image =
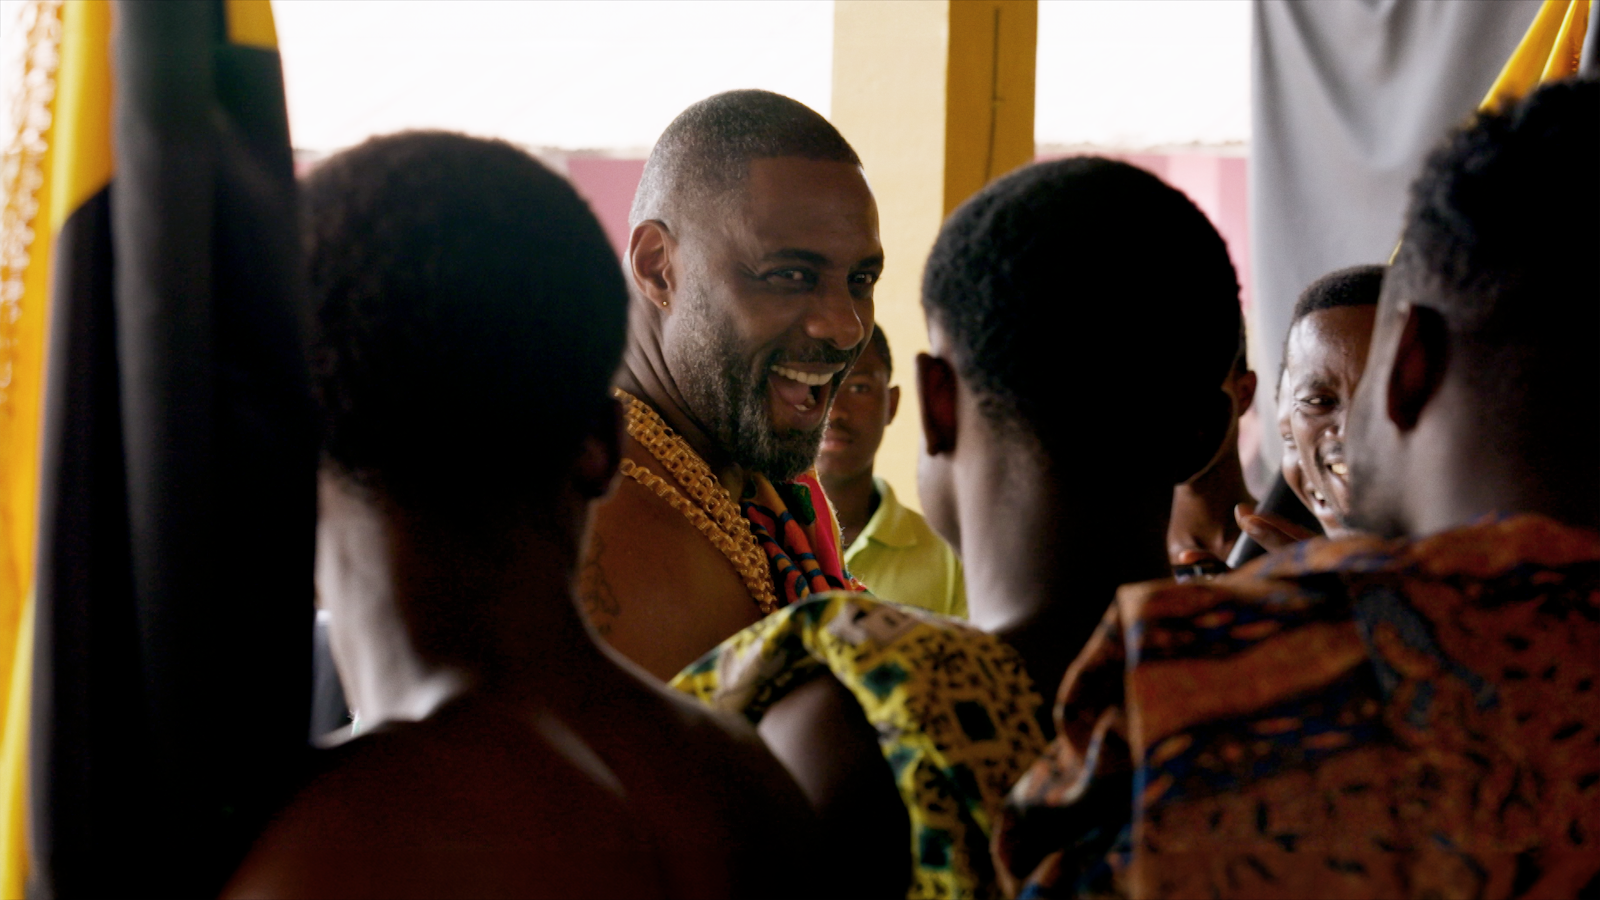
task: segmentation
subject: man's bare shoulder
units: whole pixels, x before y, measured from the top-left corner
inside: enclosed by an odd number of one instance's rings
[[[649,841],[642,839],[619,792],[587,767],[513,719],[460,713],[359,738],[329,753],[322,770],[268,827],[224,894],[231,897],[660,896],[664,893],[659,860]]]
[[[616,680],[605,685],[606,704],[593,704],[573,717],[577,726],[613,767],[628,790],[630,805],[643,825],[659,836],[673,872],[675,893],[705,895],[805,896],[813,884],[791,873],[778,881],[773,878],[771,847],[776,835],[803,845],[815,831],[815,818],[800,789],[747,722],[705,708],[658,683],[628,663],[619,663]]]
[[[584,614],[596,631],[613,647],[663,681],[732,634],[760,618],[759,610],[728,560],[688,519],[649,489],[630,479],[622,479],[612,494],[596,508],[578,581],[579,598]]]

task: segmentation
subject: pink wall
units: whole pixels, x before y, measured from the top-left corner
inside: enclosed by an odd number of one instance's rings
[[[577,190],[588,202],[620,258],[625,254],[629,235],[628,212],[645,163],[644,159],[619,159],[584,157],[568,157],[567,164],[569,179]]]
[[[1166,154],[1147,153],[1107,154],[1151,171],[1189,196],[1209,217],[1226,242],[1241,284],[1241,300],[1247,311],[1250,304],[1250,247],[1247,208],[1247,159],[1237,156],[1225,156],[1198,152]],[[568,175],[579,193],[587,199],[620,257],[625,251],[628,237],[627,214],[644,165],[644,160],[585,157],[567,158]],[[1041,155],[1040,160],[1058,157],[1051,155]]]

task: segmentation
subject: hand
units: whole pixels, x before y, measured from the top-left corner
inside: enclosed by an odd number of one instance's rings
[[[1236,521],[1243,532],[1248,535],[1269,552],[1315,537],[1315,533],[1273,513],[1256,513],[1254,503],[1239,503],[1234,510]]]

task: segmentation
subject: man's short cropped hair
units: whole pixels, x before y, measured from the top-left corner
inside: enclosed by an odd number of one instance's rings
[[[1600,381],[1594,337],[1600,328],[1600,270],[1594,262],[1600,229],[1600,83],[1591,77],[1547,85],[1503,111],[1478,116],[1431,154],[1412,188],[1402,243],[1394,268],[1396,295],[1434,305],[1460,337],[1463,351],[1501,356],[1509,352],[1528,364],[1574,368],[1569,374]],[[1510,389],[1501,366],[1474,366],[1489,388]]]
[[[657,141],[648,158],[629,215],[630,228],[651,219],[669,220],[685,201],[697,207],[725,195],[745,180],[751,160],[786,157],[860,165],[859,157],[833,125],[809,107],[790,98],[765,90],[736,90],[718,94],[691,105],[669,124]]]
[[[1145,170],[1099,157],[1076,157],[1032,165],[994,182],[954,212],[943,228],[926,267],[922,294],[925,311],[951,338],[956,365],[992,421],[1019,424],[1055,456],[1074,445],[1091,445],[1150,428],[1163,407],[1214,400],[1237,357],[1241,324],[1238,283],[1223,240],[1202,212],[1184,195]]]
[[[545,499],[554,491],[599,416],[612,416],[607,387],[619,363],[625,332],[626,294],[618,262],[593,214],[566,181],[511,144],[441,132],[411,132],[373,139],[324,161],[303,180],[301,195],[313,314],[313,387],[319,404],[324,462],[364,487],[379,488],[402,505],[476,512],[495,505]]]
[[[1307,316],[1328,309],[1358,306],[1377,306],[1384,277],[1388,267],[1383,265],[1365,264],[1340,269],[1322,276],[1314,281],[1302,291],[1292,311],[1289,330]],[[1281,385],[1288,358],[1288,333],[1285,332],[1283,347],[1279,357],[1280,367],[1276,384]]]
[[[1329,309],[1352,306],[1375,306],[1378,302],[1386,267],[1382,265],[1357,265],[1334,271],[1315,280],[1300,295],[1293,310],[1290,327],[1312,313]]]

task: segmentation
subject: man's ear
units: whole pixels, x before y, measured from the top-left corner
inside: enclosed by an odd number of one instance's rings
[[[1234,405],[1237,413],[1241,415],[1251,408],[1258,386],[1258,375],[1252,370],[1247,370],[1235,379],[1235,392]]]
[[[1220,459],[1220,455],[1232,449],[1223,445],[1234,422],[1234,399],[1219,387],[1214,395],[1209,395],[1206,400],[1184,410],[1180,426],[1181,430],[1177,444],[1184,449],[1182,455],[1174,459],[1175,471],[1171,472],[1173,485],[1184,483],[1207,470]]]
[[[653,305],[664,309],[669,308],[675,290],[676,274],[673,270],[671,251],[675,243],[665,224],[657,220],[650,220],[639,223],[631,232],[628,255],[630,275],[637,291]]]
[[[620,461],[620,437],[623,426],[622,408],[617,401],[609,398],[595,417],[594,424],[582,440],[578,455],[573,465],[572,477],[579,494],[587,499],[598,499],[609,491]]]
[[[1426,406],[1438,391],[1448,367],[1448,326],[1438,311],[1429,307],[1412,304],[1399,312],[1404,318],[1386,388],[1386,415],[1401,432],[1408,432],[1415,428]]]
[[[957,409],[958,379],[953,367],[948,360],[920,352],[916,358],[919,409],[927,455],[934,456],[950,453],[955,449],[957,440]]]
[[[888,388],[888,411],[886,424],[892,424],[897,414],[901,398],[901,388],[897,385]]]

